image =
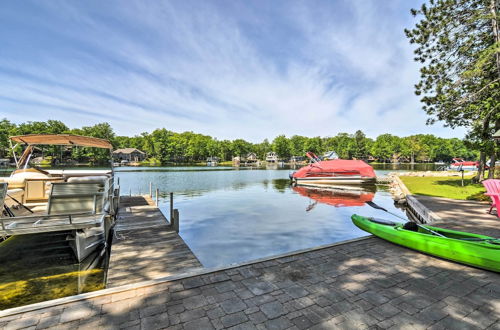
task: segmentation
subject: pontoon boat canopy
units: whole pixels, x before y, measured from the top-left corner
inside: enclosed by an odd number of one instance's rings
[[[102,139],[98,138],[75,135],[67,134],[28,134],[30,135],[14,136],[9,138],[14,142],[21,143],[31,145],[69,145],[73,146],[94,147],[99,148],[112,149],[112,146],[109,141]]]

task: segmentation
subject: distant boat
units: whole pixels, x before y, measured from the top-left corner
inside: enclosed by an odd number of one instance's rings
[[[461,158],[453,158],[449,168],[452,170],[458,171],[462,170],[467,171],[474,171],[478,170],[479,166],[479,162],[477,161],[465,161]]]
[[[329,185],[334,184],[351,185],[376,184],[376,175],[372,167],[363,161],[359,160],[344,160],[340,159],[326,160],[322,160],[312,152],[308,152],[306,155],[311,159],[311,163],[308,165],[303,167],[290,175],[290,179],[297,184],[304,185]]]

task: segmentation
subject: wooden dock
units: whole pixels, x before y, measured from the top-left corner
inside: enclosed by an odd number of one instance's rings
[[[149,196],[121,196],[120,209],[112,244],[108,273],[108,287],[114,287],[162,277],[175,275],[203,268],[200,262],[182,239],[174,230],[170,228],[169,223],[163,214],[154,204]]]

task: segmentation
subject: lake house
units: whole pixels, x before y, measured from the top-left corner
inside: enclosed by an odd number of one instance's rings
[[[266,155],[266,161],[272,163],[277,163],[278,161],[278,157],[277,153],[273,152],[268,152]]]
[[[118,149],[114,151],[113,152],[113,160],[117,162],[125,161],[132,162],[138,162],[142,161],[146,158],[146,154],[142,151],[135,148],[126,148],[122,149]]]
[[[245,162],[250,163],[254,163],[258,162],[258,158],[256,154],[257,153],[251,152],[247,154],[245,158]]]

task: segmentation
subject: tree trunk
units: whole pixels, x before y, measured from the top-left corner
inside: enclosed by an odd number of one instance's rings
[[[496,154],[496,150],[494,147],[490,160],[490,166],[489,170],[488,179],[494,179],[495,177],[495,170]]]
[[[497,16],[500,5],[499,0],[490,0],[490,11],[492,15],[492,28],[496,44],[500,43],[500,31],[498,23]],[[494,144],[490,164],[489,177],[490,179],[494,178],[495,171],[496,153],[496,147]],[[498,77],[500,78],[500,52],[497,51],[495,55],[496,59],[496,64]],[[495,124],[495,131],[497,131],[500,126],[498,118]]]
[[[486,155],[484,151],[480,151],[480,158],[478,172],[477,176],[474,179],[475,182],[479,183],[483,181],[484,179],[485,165],[486,159]]]
[[[492,27],[494,38],[496,43],[500,43],[500,33],[497,19],[497,15],[498,7],[500,7],[499,0],[490,0],[490,10],[492,17]],[[498,76],[500,79],[500,54],[497,50],[495,57],[496,55],[496,63]]]

